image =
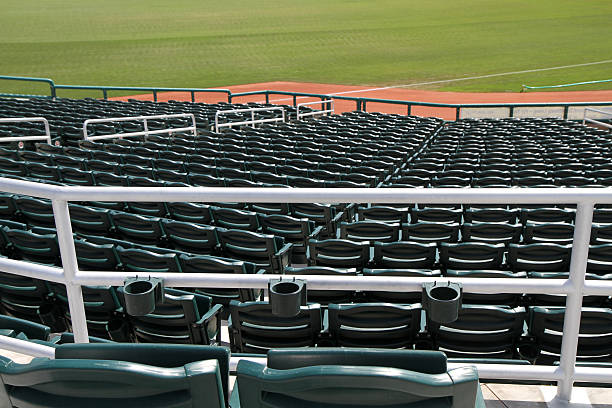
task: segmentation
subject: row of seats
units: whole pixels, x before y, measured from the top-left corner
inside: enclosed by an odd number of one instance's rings
[[[6,357],[0,360],[0,378],[2,382],[2,403],[7,406],[21,406],[24,401],[33,406],[69,406],[77,401],[82,406],[126,406],[177,407],[248,408],[297,405],[306,408],[320,407],[323,405],[385,407],[391,403],[400,406],[484,408],[485,404],[480,389],[476,369],[467,366],[448,370],[446,357],[442,353],[427,351],[360,349],[295,349],[273,350],[260,362],[241,360],[235,370],[236,380],[230,393],[230,351],[224,347],[201,346],[126,344],[63,344],[55,346],[53,358],[38,358],[27,364],[16,364]],[[68,381],[72,387],[63,386]],[[242,357],[232,353],[231,357]]]

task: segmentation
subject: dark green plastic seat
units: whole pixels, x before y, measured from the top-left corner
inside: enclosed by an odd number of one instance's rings
[[[355,291],[329,290],[307,290],[307,296],[308,302],[324,305],[331,303],[342,303],[351,302],[355,297]],[[308,267],[286,267],[283,273],[290,275],[325,275],[348,276],[357,276],[357,270],[354,268],[336,268],[320,266],[310,266]]]
[[[612,243],[612,223],[607,224],[597,223],[593,223],[591,229],[591,244],[605,244]]]
[[[50,334],[50,328],[45,325],[27,320],[10,316],[0,315],[0,335],[28,340],[38,340],[47,341]]]
[[[577,361],[602,362],[612,362],[612,310],[608,308],[597,308],[583,307],[581,318],[578,342]],[[565,307],[530,307],[529,312],[529,335],[534,337],[535,341],[531,346],[535,346],[536,364],[549,364],[559,360],[565,311]]]
[[[575,217],[575,211],[556,208],[531,208],[533,209],[524,208],[521,212],[521,221],[525,226],[527,222],[538,223],[550,223],[559,222],[572,223]]]
[[[477,373],[473,367],[463,367],[447,371],[445,355],[426,351],[359,349],[318,348],[314,349],[294,349],[282,354],[281,350],[270,351],[267,365],[246,361],[240,361],[237,368],[237,379],[232,398],[232,408],[236,405],[239,396],[241,408],[278,406],[321,407],[402,407],[411,408],[424,407],[484,408],[484,402],[480,391]]]
[[[106,407],[110,406],[123,407],[146,406],[151,408],[172,406],[179,407],[207,406],[213,408],[223,408],[225,404],[219,363],[215,355],[205,359],[188,359],[167,365],[151,365],[152,355],[175,354],[171,351],[162,351],[160,347],[147,353],[138,351],[137,347],[120,353],[124,361],[110,360],[110,347],[119,347],[113,344],[92,345],[96,347],[111,346],[103,350],[105,354],[90,358],[85,356],[81,357],[72,357],[72,349],[63,347],[91,346],[87,344],[80,345],[60,345],[56,350],[56,359],[34,359],[29,365],[17,364],[3,357],[0,367],[0,377],[3,383],[1,401],[4,406],[53,407]],[[145,356],[149,359],[145,362],[131,362],[140,355]]]
[[[431,336],[434,347],[450,357],[489,358],[515,358],[517,354],[517,348],[519,340],[523,332],[524,325],[527,314],[524,307],[513,308],[506,306],[465,305],[460,308],[458,320],[454,322],[442,324],[427,320],[427,331]]]
[[[309,257],[308,261],[309,265],[326,266],[345,268],[349,268],[354,267],[360,269],[367,265],[370,256],[369,252],[369,242],[355,242],[347,240],[337,239],[329,239],[325,240],[309,240]]]
[[[433,242],[457,242],[459,237],[459,223],[420,222],[415,224],[406,224],[402,225],[402,240],[405,241]]]
[[[422,296],[421,291],[414,292],[400,291],[386,292],[388,291],[364,291],[362,293],[363,301],[370,302],[389,302],[403,304],[417,303],[421,302]],[[438,270],[424,269],[377,269],[363,268],[363,276],[395,276],[418,277],[440,277],[442,273]]]
[[[569,270],[569,266],[571,255],[571,245],[562,245],[547,243],[541,244],[530,244],[524,245],[510,244],[507,259],[507,263],[513,271],[565,272]]]
[[[230,259],[219,258],[210,256],[189,256],[183,253],[179,257],[180,266],[183,273],[226,273],[239,274],[256,273],[254,265],[241,261]],[[196,288],[196,293],[203,294],[212,298],[214,304],[221,304],[226,308],[225,311],[229,311],[229,304],[231,300],[238,300],[243,302],[256,300],[261,294],[260,290],[249,288]]]
[[[353,223],[341,222],[340,225],[340,238],[353,241],[384,242],[393,242],[399,240],[400,224],[396,223],[392,224],[379,221],[358,221]]]
[[[220,330],[221,322],[219,314],[222,309],[223,305],[213,305],[211,297],[175,289],[166,288],[163,302],[156,304],[155,311],[144,316],[128,316],[130,329],[122,327],[123,321],[113,321],[108,323],[108,330],[114,340],[122,335],[127,330],[131,329],[136,340],[140,343],[206,344],[213,344]],[[118,288],[119,301],[124,304],[123,295],[123,288]]]
[[[159,218],[119,212],[111,212],[110,214],[117,233],[121,239],[131,241],[135,243],[147,245],[159,245],[165,237]]]
[[[39,234],[26,230],[10,229],[6,229],[2,232],[7,238],[10,245],[10,249],[13,256],[17,259],[28,260],[34,262],[50,265],[54,265],[59,266],[61,263],[59,245],[55,234]]]
[[[106,209],[102,209],[79,205],[70,203],[69,206],[71,224],[74,232],[95,235],[106,235],[114,231],[114,227],[111,220],[110,214],[110,210]]]
[[[322,231],[323,227],[315,227],[315,223],[305,218],[296,218],[285,215],[277,214],[265,215],[267,214],[259,214],[258,217],[263,233],[270,234],[284,238],[285,242],[292,244],[292,257],[291,261],[295,263],[306,263],[306,251],[309,239],[318,239]]]
[[[478,242],[472,242],[452,244],[444,242],[440,244],[440,264],[449,269],[498,269],[502,266],[505,247],[503,244],[493,244]]]
[[[405,305],[400,305],[388,303],[358,303],[356,304],[328,304],[328,324],[330,340],[334,346],[345,347],[405,348],[412,348],[421,326],[421,304]]]
[[[14,201],[20,216],[24,221],[31,225],[54,228],[55,226],[55,222],[53,214],[52,204],[49,200],[45,200],[28,197],[14,197]]]
[[[267,302],[247,302],[241,303],[233,300],[230,304],[230,312],[231,318],[228,328],[233,351],[249,353],[266,353],[269,349],[289,347],[302,347],[315,346],[322,328],[322,319],[320,305],[316,304],[301,307],[301,310],[297,316],[285,318],[273,315],[271,305]]]
[[[221,246],[222,252],[224,257],[237,259],[253,263],[260,269],[264,269],[268,272],[281,273],[284,267],[288,266],[291,258],[291,244],[285,244],[283,238],[271,235],[239,230],[218,228],[217,232]]]
[[[452,223],[461,223],[462,212],[460,209],[440,208],[419,208],[417,209],[411,209],[411,223],[415,224],[421,222]]]
[[[396,242],[382,243],[378,242],[374,244],[374,256],[372,264],[374,268],[389,268],[418,269],[422,268],[429,269],[433,268],[436,261],[436,243],[425,243],[405,241]]]
[[[119,269],[127,271],[151,273],[158,272],[180,272],[180,268],[177,255],[173,253],[167,253],[163,254],[137,248],[124,248],[117,245],[116,251],[120,261]]]
[[[477,293],[471,293],[464,291],[462,301],[467,304],[500,305],[505,305],[513,307],[518,306],[522,296],[521,294],[506,293],[493,293],[489,294]],[[528,276],[526,272],[513,272],[505,270],[459,270],[447,269],[444,276],[462,278],[501,278],[524,279]]]
[[[525,227],[523,235],[523,242],[528,244],[533,243],[541,243],[539,242],[562,244],[571,244],[573,240],[574,226],[566,223],[547,223],[533,224],[528,222]]]
[[[219,248],[219,240],[218,240],[215,227],[198,225],[192,223],[176,221],[164,219],[162,223],[166,238],[171,248],[191,253],[197,254],[210,255],[218,252]]]
[[[409,211],[408,207],[402,208],[397,208],[378,205],[366,207],[359,206],[357,210],[360,222],[362,220],[368,220],[402,224],[407,223],[408,219]]]
[[[523,228],[521,224],[511,224],[503,222],[480,222],[476,223],[464,223],[461,227],[462,241],[474,241],[492,243],[501,243],[506,244],[519,242]]]
[[[246,211],[228,208],[224,208],[211,205],[210,210],[214,224],[217,226],[228,229],[238,229],[256,232],[259,230],[259,223],[257,215],[255,212]]]
[[[518,214],[519,213],[518,209],[485,208],[480,209],[476,208],[469,208],[465,210],[464,219],[466,223],[495,222],[505,222],[511,224],[516,223]]]
[[[199,203],[177,202],[166,203],[170,216],[175,220],[179,221],[210,225],[212,219],[208,205]]]

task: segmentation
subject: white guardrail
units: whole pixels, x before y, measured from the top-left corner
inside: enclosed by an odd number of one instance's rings
[[[230,110],[223,110],[215,112],[215,132],[219,133],[219,128],[226,127],[230,127],[244,125],[252,125],[253,128],[257,124],[275,122],[286,121],[285,109],[282,107],[263,107],[259,108],[234,109]],[[245,113],[250,111],[251,115],[251,120],[236,122],[219,123],[219,117],[233,113]],[[265,119],[255,119],[255,112],[261,112],[264,111],[281,111],[281,117]]]
[[[608,128],[608,129],[612,129],[612,124],[603,122],[592,118],[587,118],[587,112],[592,112],[599,113],[599,116],[608,116],[612,120],[612,110],[605,110],[586,107],[584,111],[584,114],[582,123],[584,126],[587,122],[591,123]]]
[[[26,136],[4,137],[0,137],[0,142],[25,141],[46,140],[48,144],[52,144],[51,140],[50,129],[49,124],[47,119],[43,117],[17,117],[13,118],[0,118],[0,123],[8,123],[31,122],[43,122],[45,130],[45,135]]]
[[[302,118],[307,117],[319,115],[323,115],[327,114],[330,115],[334,113],[334,100],[326,100],[310,102],[301,103],[296,105],[296,119],[299,120]],[[300,107],[314,105],[318,105],[321,104],[321,110],[315,110],[308,112],[300,113]],[[327,109],[325,108],[327,105]]]
[[[83,131],[84,139],[89,141],[96,140],[141,136],[147,136],[151,135],[178,132],[185,132],[189,131],[193,133],[194,137],[197,136],[197,130],[195,118],[193,114],[186,113],[182,114],[176,114],[154,115],[145,116],[123,117],[110,118],[88,119],[83,123]],[[137,132],[119,133],[107,135],[89,136],[88,129],[88,124],[115,122],[124,122],[127,121],[143,121],[144,130]],[[170,128],[155,130],[148,130],[148,120],[175,118],[182,118],[180,117],[191,118],[192,126],[176,128]]]
[[[28,277],[62,283],[66,285],[73,330],[76,342],[88,342],[88,334],[81,287],[97,285],[122,286],[126,278],[135,276],[135,272],[85,271],[78,270],[68,206],[68,201],[207,202],[337,203],[387,203],[536,204],[577,204],[569,278],[563,279],[443,278],[443,280],[462,283],[465,291],[476,293],[543,293],[567,295],[560,362],[559,366],[531,366],[504,364],[475,364],[482,379],[558,381],[558,400],[570,401],[574,381],[612,383],[612,368],[594,367],[575,367],[583,295],[612,295],[612,281],[585,281],[585,277],[594,204],[612,204],[612,188],[551,189],[543,188],[521,189],[489,189],[437,188],[428,189],[376,188],[360,189],[354,188],[318,189],[171,187],[96,187],[58,186],[4,178],[0,178],[0,191],[50,199],[52,203],[63,268],[54,267],[0,257],[0,271]],[[420,291],[424,282],[436,281],[441,278],[381,277],[357,277],[314,275],[288,275],[288,277],[307,280],[309,290],[328,290]],[[279,275],[250,275],[191,273],[150,273],[151,277],[162,278],[167,287],[252,288],[267,288],[268,282]],[[7,344],[4,337],[0,337],[0,348]]]

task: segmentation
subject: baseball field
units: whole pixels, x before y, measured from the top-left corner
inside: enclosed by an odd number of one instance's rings
[[[288,81],[373,86],[410,85],[416,88],[466,92],[518,92],[522,85],[549,85],[612,78],[612,2],[608,0],[514,0],[504,1],[482,0],[378,0],[240,1],[172,0],[3,0],[0,16],[0,74],[48,77],[65,84],[186,87],[211,87],[274,81]],[[4,82],[0,86],[0,92],[25,92],[46,88],[42,85]],[[612,82],[576,87],[580,90],[611,89]]]

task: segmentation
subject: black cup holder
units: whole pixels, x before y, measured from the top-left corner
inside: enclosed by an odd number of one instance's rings
[[[129,278],[125,280],[123,290],[126,309],[126,313],[133,316],[144,316],[154,311],[157,303],[162,302],[164,297],[163,280],[158,278],[137,278]]]
[[[306,305],[307,300],[306,291],[306,281],[302,280],[284,280],[280,279],[274,279],[270,280],[268,285],[269,295],[269,300],[272,310],[272,314],[281,317],[293,317],[299,314],[300,310],[300,307]]]
[[[428,318],[433,321],[439,323],[450,323],[458,320],[458,313],[462,303],[462,295],[463,293],[461,284],[448,282],[444,283],[440,282],[431,282],[423,284],[422,303],[424,310],[426,310]]]

